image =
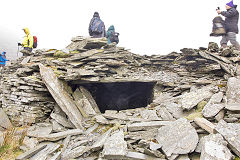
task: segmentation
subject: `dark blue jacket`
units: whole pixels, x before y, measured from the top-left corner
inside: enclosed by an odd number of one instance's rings
[[[230,32],[234,32],[238,34],[239,30],[238,28],[239,12],[236,10],[237,6],[236,4],[234,7],[229,9],[226,11],[222,11],[221,14],[222,15],[225,17],[226,17],[225,20],[225,28],[227,33]]]

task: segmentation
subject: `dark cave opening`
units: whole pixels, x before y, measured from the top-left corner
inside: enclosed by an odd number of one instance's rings
[[[145,107],[152,102],[153,98],[153,90],[156,83],[157,82],[114,82],[108,83],[110,82],[106,83],[91,83],[75,84],[74,88],[81,86],[85,87],[92,95],[96,102],[101,112],[104,113],[106,109],[107,110],[120,110],[133,109],[143,107]]]

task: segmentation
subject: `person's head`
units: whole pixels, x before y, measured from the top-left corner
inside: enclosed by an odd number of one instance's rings
[[[27,28],[22,29],[24,30],[25,34],[29,34],[29,29]]]
[[[225,4],[227,5],[225,6],[227,10],[234,7],[233,0],[231,1]]]
[[[6,54],[5,50],[3,53],[2,51],[2,55],[5,55]]]
[[[100,17],[98,12],[94,12],[93,18],[94,17]]]
[[[114,25],[111,25],[108,29],[108,31],[113,30],[111,31],[115,31],[115,29]]]

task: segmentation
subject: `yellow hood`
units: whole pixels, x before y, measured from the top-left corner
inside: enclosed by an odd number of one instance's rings
[[[23,30],[25,31],[26,35],[28,35],[30,33],[28,28],[24,28]]]

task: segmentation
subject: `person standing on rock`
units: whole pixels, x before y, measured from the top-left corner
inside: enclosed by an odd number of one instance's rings
[[[20,51],[24,53],[22,54],[24,54],[26,50],[27,52],[25,53],[29,52],[27,53],[31,53],[33,48],[33,37],[30,33],[29,29],[27,28],[22,29],[24,30],[25,34],[22,44],[20,43],[18,43],[18,46],[23,46],[25,51],[24,51]]]
[[[6,61],[10,61],[6,59],[6,52],[2,52],[2,54],[0,56],[0,66],[3,67],[6,65]]]
[[[226,35],[223,36],[221,41],[220,43],[222,48],[226,48],[227,46],[228,41],[230,41],[233,46],[237,49],[240,50],[240,46],[236,39],[236,33],[237,35],[239,31],[238,28],[239,13],[236,9],[237,7],[238,6],[233,4],[233,0],[226,4],[226,10],[228,11],[221,11],[219,8],[217,11],[218,14],[220,14],[225,17],[225,23]]]
[[[112,24],[108,29],[107,32],[106,37],[108,40],[108,44],[115,42],[117,45],[119,42],[119,37],[118,39],[119,33],[115,32],[115,28]]]
[[[89,35],[93,37],[94,38],[101,38],[106,36],[105,26],[103,21],[101,20],[98,12],[95,12],[92,19],[91,20],[89,26]]]

